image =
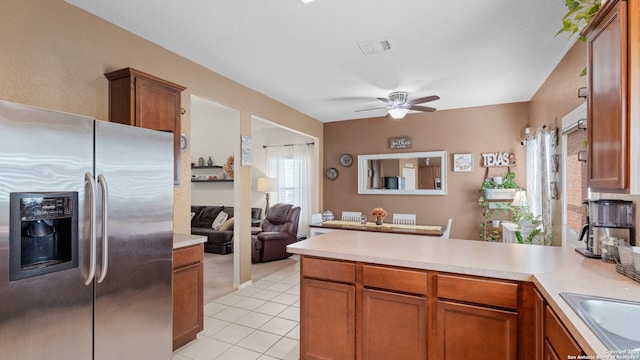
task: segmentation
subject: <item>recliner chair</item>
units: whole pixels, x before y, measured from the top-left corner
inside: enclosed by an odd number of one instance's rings
[[[252,236],[252,263],[265,262],[284,259],[292,255],[286,252],[286,246],[290,244],[298,241],[297,234],[300,212],[300,207],[295,207],[290,204],[275,204],[268,209],[265,218],[262,223],[262,232]]]

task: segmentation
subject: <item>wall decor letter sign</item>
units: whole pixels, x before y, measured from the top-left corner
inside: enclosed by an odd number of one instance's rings
[[[483,167],[497,167],[514,166],[516,165],[515,156],[514,154],[506,152],[500,153],[482,153],[483,163]]]
[[[411,137],[405,136],[401,137],[389,138],[389,145],[390,149],[400,149],[411,148],[412,146],[412,141]]]

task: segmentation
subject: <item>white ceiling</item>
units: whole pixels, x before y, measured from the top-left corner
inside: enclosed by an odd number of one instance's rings
[[[359,109],[384,106],[376,97],[385,97],[392,91],[408,91],[410,99],[438,94],[441,99],[424,105],[447,109],[524,101],[529,100],[575,41],[564,34],[555,37],[566,9],[562,0],[320,0],[304,5],[297,0],[66,0],[66,1],[223,75],[323,122],[385,115],[385,110],[354,112]],[[391,51],[365,56],[358,46],[359,42],[390,39]]]

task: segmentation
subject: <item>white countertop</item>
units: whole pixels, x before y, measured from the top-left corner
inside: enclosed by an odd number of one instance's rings
[[[207,238],[206,236],[186,234],[174,233],[173,236],[173,249],[181,248],[206,242]]]
[[[559,292],[571,292],[636,301],[640,301],[640,284],[616,272],[615,265],[583,257],[572,249],[546,246],[487,242],[411,235],[403,235],[336,230],[332,232],[289,245],[288,251],[297,254],[396,266],[522,281],[530,281],[535,283],[587,355],[605,356],[606,348],[560,296]]]

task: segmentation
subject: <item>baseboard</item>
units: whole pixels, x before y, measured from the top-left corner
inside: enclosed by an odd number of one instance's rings
[[[235,283],[233,283],[233,287],[239,290],[247,287],[252,285],[253,283],[252,279],[241,284]]]

